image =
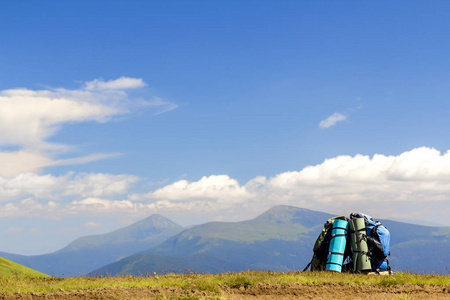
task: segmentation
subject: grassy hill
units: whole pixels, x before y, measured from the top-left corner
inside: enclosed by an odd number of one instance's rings
[[[50,276],[19,264],[7,259],[0,257],[0,278],[10,277],[29,278],[33,278],[50,277]]]

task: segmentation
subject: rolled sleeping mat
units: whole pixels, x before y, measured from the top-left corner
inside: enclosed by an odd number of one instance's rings
[[[368,255],[368,248],[366,234],[366,228],[364,218],[355,218],[350,221],[351,236],[353,256],[354,271],[370,271],[371,269],[370,257]]]
[[[326,270],[329,270],[338,272],[342,272],[342,266],[344,258],[344,254],[346,246],[348,226],[349,226],[348,222],[343,220],[335,220],[333,223],[332,234],[329,246],[329,249],[326,266]]]

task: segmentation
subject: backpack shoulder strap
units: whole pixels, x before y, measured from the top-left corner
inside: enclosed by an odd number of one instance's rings
[[[312,260],[308,263],[308,265],[303,269],[302,273],[303,272],[307,271],[310,266],[311,266]]]
[[[377,225],[373,227],[370,233],[370,236],[378,236],[377,230],[378,228],[381,224],[377,224]]]

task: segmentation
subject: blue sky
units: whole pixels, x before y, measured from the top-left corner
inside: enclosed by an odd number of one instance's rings
[[[79,236],[107,232],[157,212],[184,226],[214,220],[235,221],[253,217],[274,205],[287,204],[339,214],[360,210],[380,218],[432,221],[449,226],[450,179],[449,100],[450,43],[446,36],[450,27],[449,2],[399,1],[395,2],[325,1],[8,1],[2,4],[0,23],[0,197],[1,251],[30,254],[57,250]]]

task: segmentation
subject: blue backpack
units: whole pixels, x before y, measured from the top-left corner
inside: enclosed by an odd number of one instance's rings
[[[364,218],[366,227],[367,241],[368,246],[369,250],[369,255],[371,258],[372,270],[377,272],[384,271],[391,271],[391,269],[388,258],[390,254],[390,233],[386,227],[382,225],[380,221],[375,221],[371,216],[361,213],[352,213],[349,218]]]

